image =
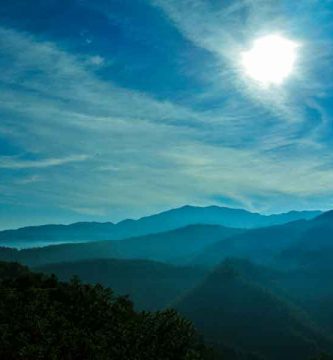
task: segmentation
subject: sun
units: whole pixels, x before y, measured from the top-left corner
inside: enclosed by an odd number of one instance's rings
[[[265,86],[276,85],[280,85],[290,76],[294,69],[294,67],[297,57],[297,50],[300,45],[293,41],[279,35],[273,34],[256,39],[251,50],[244,51],[241,55],[242,66],[243,66],[246,74],[253,79]]]

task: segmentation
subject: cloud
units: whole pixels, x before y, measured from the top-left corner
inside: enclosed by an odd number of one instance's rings
[[[105,212],[98,207],[99,208],[81,208],[83,207],[75,208],[76,207],[71,208],[70,206],[65,206],[67,205],[63,206],[64,209],[68,209],[76,213],[86,215],[92,216],[101,217],[106,215]]]
[[[42,101],[56,101],[57,108],[62,107],[73,109],[77,114],[88,115],[111,116],[125,118],[133,118],[161,122],[173,121],[186,118],[190,121],[199,120],[199,116],[189,109],[173,104],[167,101],[158,101],[142,93],[121,88],[98,78],[87,68],[86,63],[76,56],[65,51],[51,43],[36,41],[31,35],[8,29],[0,28],[0,53],[2,57],[2,65],[7,71],[0,73],[0,79],[7,87],[16,85],[18,89],[13,93],[9,93],[9,88],[5,89],[4,100],[1,105],[9,108],[18,105],[14,98],[18,91],[22,91],[24,96],[39,96]],[[35,104],[29,108],[36,109]],[[6,99],[6,89],[8,94]]]
[[[95,55],[95,56],[90,57],[89,62],[91,65],[100,66],[104,64],[105,63],[105,59],[99,55]]]
[[[51,158],[35,160],[26,160],[20,159],[16,157],[10,157],[6,156],[4,157],[0,157],[0,168],[5,169],[36,169],[47,168],[57,166],[61,166],[69,163],[85,161],[91,157],[87,155],[71,155],[73,156],[68,156],[64,158]],[[29,180],[35,180],[38,178],[34,177]]]

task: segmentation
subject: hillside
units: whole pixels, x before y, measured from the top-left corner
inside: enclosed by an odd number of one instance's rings
[[[333,250],[333,217],[331,212],[327,212],[313,219],[307,220],[301,220],[285,224],[249,230],[245,232],[238,234],[226,240],[222,239],[218,242],[208,245],[194,261],[193,263],[209,266],[214,266],[218,264],[227,257],[232,257],[247,258],[257,262],[276,266],[289,267],[297,266],[309,260],[314,261],[319,258],[315,255],[315,252],[326,252],[326,262],[333,259],[330,254],[330,249]]]
[[[149,310],[159,310],[164,308],[182,294],[197,285],[206,275],[207,271],[200,268],[190,267],[177,267],[161,263],[143,260],[116,260],[93,260],[68,263],[61,263],[43,266],[35,268],[36,271],[51,274],[55,274],[61,280],[68,281],[75,275],[86,283],[95,284],[99,283],[106,287],[110,287],[119,295],[129,295],[138,309]]]
[[[270,291],[279,297],[293,303],[303,310],[307,315],[317,326],[328,334],[333,335],[333,290],[332,286],[333,270],[333,253],[324,251],[320,254],[312,254],[314,258],[317,255],[317,260],[308,258],[309,261],[304,265],[291,269],[280,267],[280,269],[276,269],[255,264],[247,260],[228,259],[226,262],[233,266],[242,277],[248,281],[253,282]]]
[[[54,245],[40,248],[24,249],[21,250],[0,248],[0,260],[17,261],[28,265],[32,265],[93,259],[111,258],[134,259],[145,259],[176,263],[187,263],[199,253],[208,245],[242,232],[238,229],[232,229],[214,225],[192,225],[172,231],[116,241],[108,241],[73,244]]]
[[[301,311],[257,284],[246,279],[230,264],[222,264],[200,285],[188,293],[179,301],[175,305],[176,309],[193,321],[198,328],[204,335],[207,341],[217,347],[227,345],[232,346],[236,344],[240,349],[257,353],[273,360],[302,360],[316,354],[319,349],[333,348],[331,342],[314,328]]]
[[[300,237],[296,243],[289,247],[285,254],[292,253],[297,254],[299,252],[300,258],[306,253],[316,252],[325,250],[329,252],[333,250],[333,211],[329,211],[310,221],[304,232]]]
[[[301,219],[310,219],[320,214],[320,211],[312,211],[292,212],[268,216],[250,212],[245,210],[214,206],[205,207],[185,206],[180,208],[170,210],[157,214],[141,218],[137,220],[125,220],[115,224],[109,222],[105,223],[87,222],[76,223],[69,225],[50,225],[27,227],[15,230],[10,230],[0,231],[0,246],[6,246],[24,248],[61,243],[90,241],[111,240],[116,240],[173,230],[178,228],[196,224],[205,224],[218,225],[235,228],[253,228],[285,223]]]
[[[312,220],[306,221],[299,221],[278,226],[250,230],[244,233],[208,246],[192,263],[196,264],[214,267],[226,258],[231,256],[251,260],[268,266],[275,269],[274,271],[267,268],[254,268],[248,267],[242,270],[242,275],[251,281],[256,281],[269,290],[290,300],[306,311],[317,324],[326,331],[333,335],[333,292],[332,288],[333,266],[333,212],[327,212]],[[248,277],[252,273],[252,278]]]
[[[226,258],[229,257],[248,258],[257,262],[266,263],[272,262],[277,254],[295,244],[306,229],[310,225],[310,221],[305,221],[301,220],[299,221],[286,224],[250,230],[227,239],[227,240],[222,239],[218,242],[207,246],[198,257],[194,259],[194,263],[214,267]]]

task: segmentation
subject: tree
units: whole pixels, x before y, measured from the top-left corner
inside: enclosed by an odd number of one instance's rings
[[[17,265],[0,263],[0,358],[8,360],[33,360],[38,359],[59,360],[98,360],[102,359],[129,360],[188,360],[213,359],[215,355],[209,352],[202,344],[191,323],[181,317],[173,309],[154,313],[134,311],[132,303],[126,297],[116,297],[110,289],[106,289],[99,285],[84,285],[76,277],[69,283],[59,282],[56,277],[32,273],[26,268]]]

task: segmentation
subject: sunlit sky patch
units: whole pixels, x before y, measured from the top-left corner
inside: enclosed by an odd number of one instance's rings
[[[51,222],[68,222],[86,220],[119,220],[125,217],[135,217],[186,204],[235,206],[268,213],[300,209],[328,209],[333,207],[333,129],[332,125],[333,51],[333,3],[327,0],[241,0],[229,1],[207,0],[58,0],[2,0],[0,14],[0,228]]]

